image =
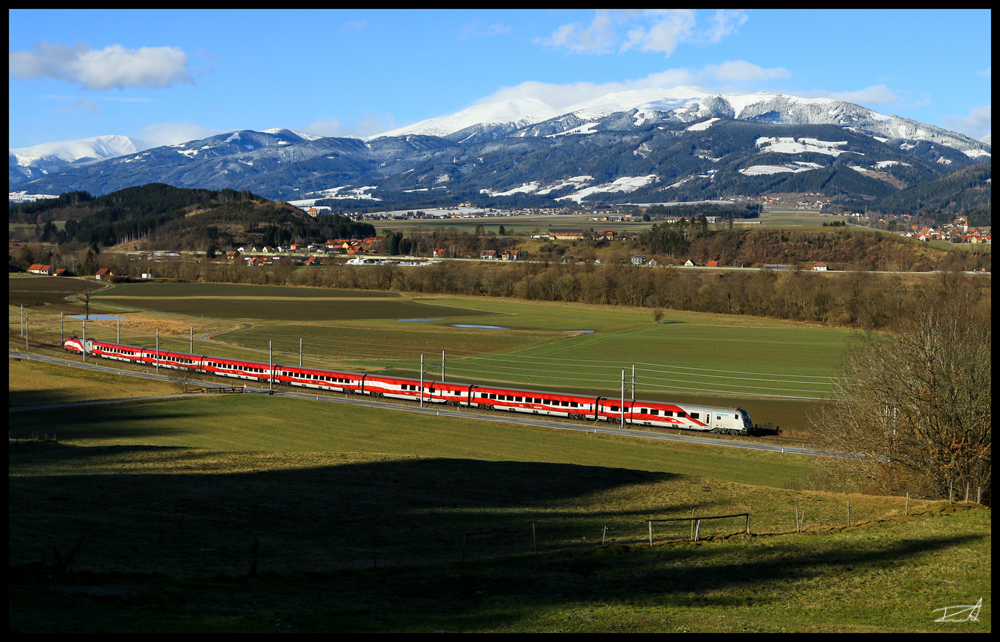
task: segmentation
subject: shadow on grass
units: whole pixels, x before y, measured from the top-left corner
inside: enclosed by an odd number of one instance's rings
[[[619,539],[629,528],[641,533],[644,515],[691,511],[702,506],[654,499],[637,503],[632,491],[627,503],[615,503],[617,489],[656,484],[679,477],[671,474],[564,464],[394,457],[374,455],[341,455],[344,465],[330,465],[339,455],[218,452],[127,446],[82,447],[24,441],[10,446],[9,527],[11,558],[35,559],[52,537],[87,535],[88,546],[80,553],[80,566],[97,571],[135,571],[201,575],[246,572],[251,541],[260,540],[260,567],[287,573],[448,561],[522,553],[600,542],[606,524]]]
[[[194,410],[186,411],[182,403],[171,405],[171,412],[166,412],[155,406],[156,401],[137,401],[122,399],[109,404],[33,412],[19,412],[9,413],[9,437],[13,439],[30,439],[33,435],[54,434],[63,439],[106,439],[151,437],[161,435],[183,436],[185,430],[172,425],[172,420],[194,420],[204,415],[203,411]],[[54,404],[80,401],[59,394],[59,390],[53,390],[44,397],[28,390],[28,395],[45,404]],[[57,451],[73,458],[83,450],[64,449]],[[170,401],[176,402],[184,400],[175,398]]]

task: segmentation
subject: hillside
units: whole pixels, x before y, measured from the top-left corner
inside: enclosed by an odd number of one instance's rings
[[[991,226],[991,161],[963,168],[928,182],[917,184],[881,199],[876,208],[885,213],[909,212],[925,214],[930,213],[940,213],[946,215],[941,222],[947,222],[957,214],[976,212],[976,221],[970,220],[970,225],[983,226]]]
[[[38,241],[57,243],[71,249],[88,245],[109,246],[130,242],[146,249],[204,249],[212,243],[224,247],[239,243],[319,242],[327,239],[373,236],[376,232],[371,225],[353,222],[343,217],[334,216],[315,219],[287,203],[276,203],[250,193],[231,190],[182,189],[158,183],[123,189],[97,198],[84,191],[65,194],[56,199],[48,199],[9,207],[10,223],[35,223],[38,228]],[[63,229],[57,229],[53,221],[66,221]]]

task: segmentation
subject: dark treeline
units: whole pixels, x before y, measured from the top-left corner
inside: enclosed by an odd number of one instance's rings
[[[210,246],[226,248],[238,243],[258,243],[273,245],[289,242],[319,243],[332,238],[363,238],[375,236],[375,229],[371,224],[357,223],[338,215],[312,218],[291,205],[273,202],[247,191],[191,189],[176,188],[165,184],[155,183],[124,189],[96,198],[85,192],[66,193],[55,199],[47,199],[9,207],[10,223],[35,223],[36,229],[32,242],[54,243],[69,251],[89,246],[95,249],[139,240],[145,249],[171,249],[200,250]],[[59,230],[53,221],[65,221],[64,229]]]
[[[661,220],[668,217],[680,217],[690,220],[697,220],[700,216],[738,219],[759,218],[762,208],[761,204],[735,204],[729,205],[707,204],[681,204],[672,206],[656,205],[649,207],[646,212],[652,220]]]
[[[444,262],[422,267],[336,265],[312,269],[298,269],[288,266],[269,269],[247,267],[239,262],[220,265],[175,265],[173,275],[167,265],[158,269],[163,276],[222,282],[401,291],[430,294],[466,295],[571,302],[759,316],[871,329],[885,328],[902,319],[910,318],[930,291],[962,298],[990,313],[991,279],[946,271],[932,276],[877,275],[866,272],[823,274],[795,271],[748,271],[706,272],[633,266],[626,255],[611,254],[601,264],[522,262],[504,264]]]

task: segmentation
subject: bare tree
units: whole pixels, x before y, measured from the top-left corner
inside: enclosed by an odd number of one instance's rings
[[[83,303],[85,307],[85,319],[89,320],[89,316],[90,300],[93,293],[101,289],[101,285],[90,281],[84,280],[84,289],[81,293],[77,295],[77,299]]]
[[[856,490],[899,493],[907,491],[933,497],[946,497],[950,485],[963,490],[968,483],[974,493],[981,487],[985,503],[989,503],[991,479],[991,317],[988,303],[978,308],[959,296],[938,296],[891,335],[864,334],[847,353],[829,402],[813,421],[819,433],[825,436],[828,448],[848,456],[828,459],[826,465],[835,478]]]

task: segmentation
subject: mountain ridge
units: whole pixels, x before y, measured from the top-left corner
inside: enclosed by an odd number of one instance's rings
[[[41,177],[8,181],[22,190],[53,194],[81,189],[98,194],[149,182],[162,182],[182,187],[249,190],[271,198],[310,199],[407,205],[421,195],[459,202],[481,198],[528,198],[557,205],[566,200],[602,199],[613,202],[633,196],[662,200],[696,200],[734,194],[756,194],[798,186],[844,198],[853,189],[857,198],[875,199],[991,158],[991,146],[958,133],[830,98],[810,98],[768,93],[719,95],[681,86],[670,90],[630,90],[571,105],[572,110],[542,119],[558,111],[535,99],[474,106],[445,120],[429,121],[368,138],[323,138],[283,128],[229,132],[194,141],[136,151],[115,158],[83,163]]]

